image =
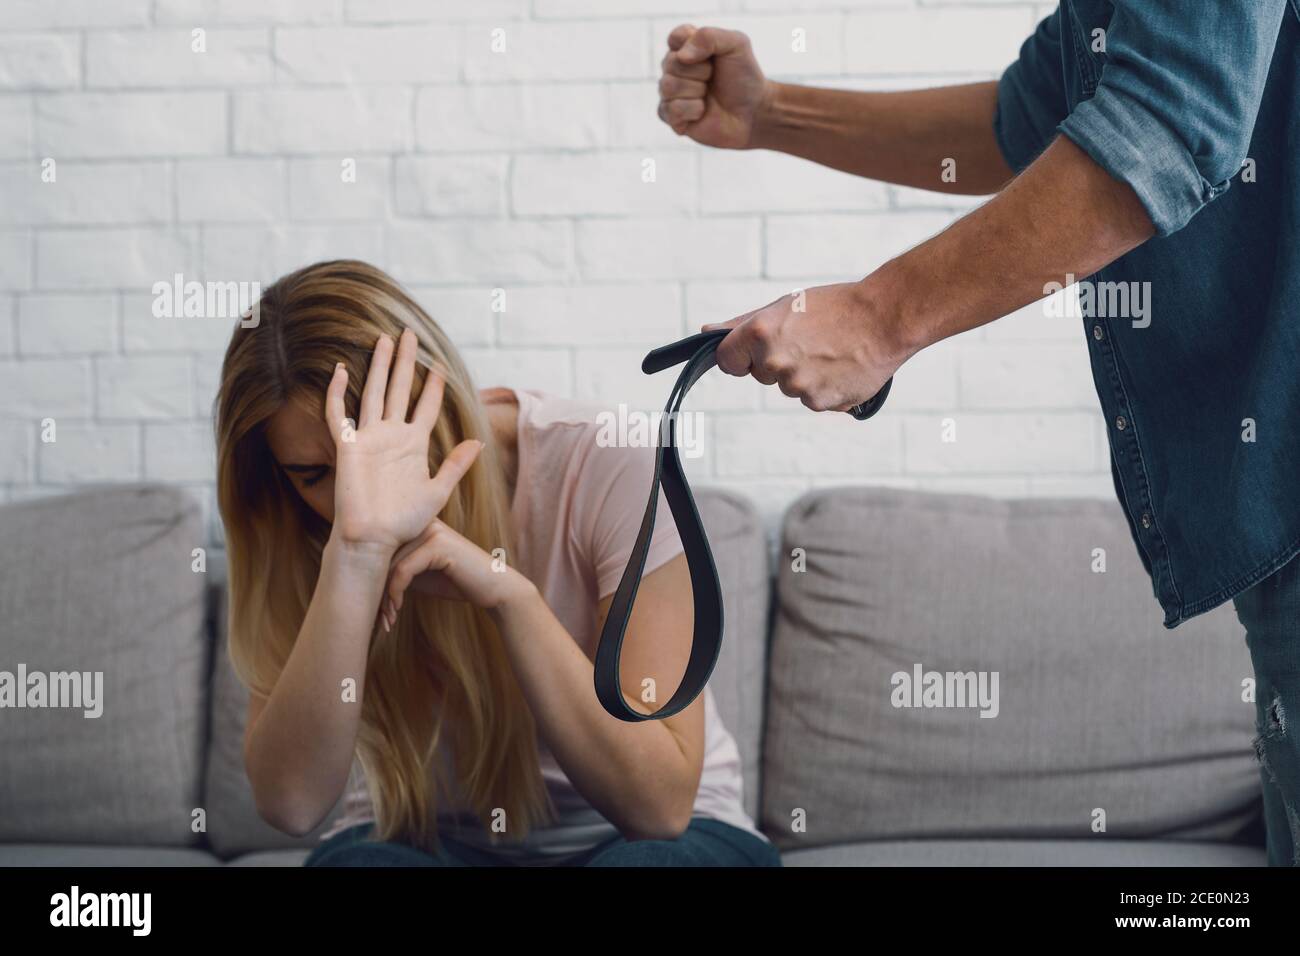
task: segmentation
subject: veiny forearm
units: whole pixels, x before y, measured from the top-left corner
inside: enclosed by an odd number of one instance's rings
[[[386,556],[352,550],[332,539],[325,547],[317,585],[293,650],[250,735],[245,761],[259,810],[274,825],[288,832],[307,832],[324,819],[344,789],[353,759],[359,726],[369,645],[390,560]],[[343,681],[348,677],[356,680],[356,702],[343,700]]]
[[[680,817],[688,817],[698,784],[670,730],[660,722],[626,723],[608,715],[593,693],[594,666],[534,588],[527,596],[494,612],[516,676],[536,718],[541,736],[576,789],[628,838],[669,838],[679,835],[676,825]]]
[[[986,82],[901,92],[861,92],[772,83],[770,95],[755,121],[754,146],[784,152],[866,178],[947,193],[981,195],[995,193],[1014,175],[1000,153],[993,130],[997,82]],[[944,160],[955,160],[955,181],[944,182]]]
[[[1066,284],[1069,274],[1082,279],[1155,235],[1151,220],[1132,189],[1108,174],[1068,138],[1058,137],[1048,149],[997,196],[958,220],[941,233],[896,258],[863,280],[864,298],[873,314],[866,320],[877,323],[904,357],[941,339],[993,321],[1045,296],[1048,283]]]

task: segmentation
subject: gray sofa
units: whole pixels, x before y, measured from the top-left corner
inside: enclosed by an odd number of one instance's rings
[[[782,850],[785,865],[1263,865],[1259,772],[1252,749],[1254,711],[1243,692],[1252,673],[1242,634],[1230,604],[1167,632],[1117,505],[1087,500],[1012,501],[857,487],[818,489],[796,500],[783,517],[779,546],[771,548],[752,504],[733,492],[702,486],[696,496],[714,547],[726,597],[727,636],[712,685],[721,713],[742,749],[748,809]],[[224,658],[220,553],[195,554],[206,538],[198,506],[187,494],[162,486],[116,486],[0,507],[0,672],[103,672],[102,716],[68,708],[0,709],[0,865],[299,865],[320,832],[300,840],[281,835],[257,818],[240,759],[245,697]]]

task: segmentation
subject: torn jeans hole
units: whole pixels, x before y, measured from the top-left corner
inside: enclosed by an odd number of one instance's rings
[[[1279,780],[1278,767],[1288,768],[1291,776],[1300,776],[1286,731],[1286,713],[1279,696],[1274,696],[1265,712],[1265,725],[1255,739],[1254,746],[1258,759],[1271,782],[1277,787],[1286,816],[1291,836],[1293,865],[1300,865],[1300,813],[1290,796],[1300,784],[1300,780]]]

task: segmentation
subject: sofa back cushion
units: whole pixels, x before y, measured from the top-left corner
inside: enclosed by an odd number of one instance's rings
[[[763,817],[766,829],[784,848],[884,838],[1041,837],[1229,839],[1258,814],[1260,781],[1252,747],[1254,708],[1244,691],[1253,671],[1231,603],[1167,630],[1120,507],[1112,501],[1067,500],[1000,501],[975,497],[853,487],[813,491],[791,505],[783,528],[784,554],[803,549],[806,571],[784,558],[778,571],[764,772]]]
[[[735,738],[744,766],[746,810],[757,819],[759,796],[759,766],[770,577],[767,548],[760,518],[749,500],[733,492],[703,487],[695,491],[696,504],[709,536],[725,598],[725,633],[722,651],[709,684],[722,721]],[[302,838],[290,837],[270,827],[257,814],[241,753],[249,695],[231,667],[226,641],[224,592],[215,598],[219,611],[212,691],[212,740],[208,755],[205,802],[209,816],[209,838],[216,853],[226,858],[252,850],[313,846],[342,810],[342,800],[315,832]],[[210,580],[219,585],[225,573],[218,563]]]
[[[201,761],[207,704],[205,682],[209,644],[205,632],[205,576],[193,570],[192,550],[206,541],[198,502],[179,490],[150,486],[118,486],[5,506],[0,509],[0,667],[12,680],[24,668],[29,678],[16,692],[32,700],[33,676],[75,672],[91,675],[85,686],[92,691],[102,674],[102,714],[87,718],[85,707],[11,707],[12,697],[0,711],[0,842],[108,843],[183,846],[201,842]]]

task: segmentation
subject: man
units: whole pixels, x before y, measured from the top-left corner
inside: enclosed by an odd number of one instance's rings
[[[1300,4],[1300,0],[1189,4],[1168,0],[1066,0],[1042,22],[998,81],[896,93],[869,93],[801,87],[766,80],[743,33],[684,25],[671,32],[662,66],[660,117],[680,135],[717,148],[778,150],[860,176],[937,191],[997,195],[935,236],[858,281],[806,289],[801,313],[791,295],[711,328],[735,328],[717,348],[719,368],[777,387],[815,411],[844,410],[870,397],[917,351],[941,339],[995,320],[1080,277],[1097,276],[1096,288],[1151,290],[1140,320],[1095,307],[1083,317],[1093,374],[1108,429],[1114,485],[1169,629],[1232,598],[1247,634],[1256,676],[1256,711],[1270,864],[1295,866],[1300,845],[1300,558],[1300,349]]]

